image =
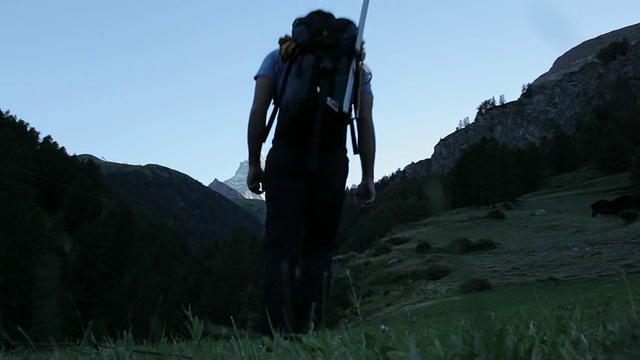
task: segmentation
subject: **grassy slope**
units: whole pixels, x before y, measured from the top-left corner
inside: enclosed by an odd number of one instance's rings
[[[348,268],[357,297],[362,296],[361,302],[353,301],[350,320],[338,328],[292,342],[280,339],[257,341],[242,337],[228,341],[173,341],[151,346],[134,345],[126,334],[98,352],[89,348],[61,349],[46,353],[48,358],[158,358],[157,354],[145,356],[144,351],[166,354],[179,354],[188,358],[255,358],[259,359],[302,358],[553,358],[633,358],[640,355],[640,324],[635,310],[640,303],[640,221],[626,226],[619,217],[591,217],[589,205],[600,198],[613,198],[626,190],[628,174],[600,178],[588,169],[552,179],[545,189],[522,197],[511,211],[504,209],[506,220],[486,219],[487,208],[468,208],[458,209],[397,229],[389,236],[407,236],[411,241],[392,248],[390,253],[380,256],[361,256],[346,263],[336,273],[336,281],[345,280]],[[500,244],[496,249],[481,253],[458,255],[434,252],[416,255],[415,244],[425,240],[440,248],[459,236],[474,240],[488,238]],[[462,295],[455,291],[461,282],[472,277],[489,279],[494,287],[491,291]],[[429,264],[446,264],[454,270],[447,277],[436,281],[424,280],[421,271]],[[42,358],[45,353],[19,349],[4,355],[8,358]],[[363,319],[354,319],[359,305]],[[547,214],[534,216],[533,211],[543,209]],[[623,268],[627,275],[623,277],[614,268]],[[387,265],[391,259],[399,259],[394,265]],[[380,331],[383,324],[389,331]]]
[[[456,209],[398,229],[388,236],[404,236],[412,239],[407,243],[393,247],[390,253],[376,257],[361,257],[343,266],[337,277],[345,277],[344,269],[349,269],[357,290],[364,298],[360,305],[365,318],[383,318],[393,313],[437,301],[442,302],[457,298],[456,291],[460,283],[471,278],[486,278],[498,289],[525,284],[563,284],[614,276],[616,266],[624,269],[627,274],[640,274],[640,221],[626,226],[619,217],[591,217],[590,204],[601,198],[610,199],[624,192],[628,184],[628,174],[600,177],[590,170],[581,170],[552,180],[544,190],[524,196],[513,206],[513,210],[500,209],[507,215],[505,220],[487,219],[488,208],[468,208]],[[418,241],[426,241],[436,247],[445,247],[451,240],[464,236],[471,240],[490,239],[499,244],[498,248],[487,252],[458,255],[434,252],[418,255],[415,250]],[[452,273],[443,279],[435,281],[425,280],[420,271],[430,264],[442,264],[451,267]],[[545,215],[533,215],[535,210],[545,210]],[[399,259],[394,265],[387,265],[392,259]]]

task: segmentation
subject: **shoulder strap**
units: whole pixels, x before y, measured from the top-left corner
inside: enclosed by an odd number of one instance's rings
[[[352,145],[354,155],[358,155],[359,151],[358,142],[356,132],[356,124],[359,118],[359,109],[361,102],[360,98],[361,94],[362,84],[362,78],[364,75],[364,67],[361,63],[360,65],[358,65],[357,75],[355,79],[356,83],[356,99],[353,105],[354,109],[355,119],[352,119],[349,125]]]
[[[277,86],[275,87],[274,94],[274,106],[271,113],[268,123],[266,125],[263,137],[263,144],[267,141],[268,136],[275,120],[280,106],[280,102],[285,93],[286,87],[291,70],[294,60],[288,61],[284,76],[282,87],[281,87],[279,96],[277,90]]]

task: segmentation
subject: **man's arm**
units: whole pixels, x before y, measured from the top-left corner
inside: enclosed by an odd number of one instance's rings
[[[273,96],[274,80],[267,77],[262,76],[257,78],[255,87],[254,96],[249,118],[247,142],[248,140],[249,172],[247,179],[247,184],[250,191],[258,194],[262,193],[260,185],[262,181],[262,171],[260,157],[264,133],[265,132],[267,111]]]
[[[374,125],[373,124],[372,115],[373,97],[372,93],[365,93],[361,94],[359,115],[357,121],[360,156],[362,169],[362,181],[369,180],[373,181],[374,177],[374,166],[376,146]]]
[[[359,115],[357,121],[358,139],[362,172],[362,180],[356,195],[356,199],[360,206],[369,206],[375,199],[374,174],[374,167],[376,147],[375,132],[372,117],[373,97],[372,93],[361,93]]]

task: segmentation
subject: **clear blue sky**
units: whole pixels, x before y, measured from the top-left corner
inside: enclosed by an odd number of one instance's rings
[[[357,21],[361,0],[291,0],[183,1],[59,0],[55,1],[5,0],[0,1],[2,55],[0,59],[0,108],[18,115],[40,131],[42,136],[50,135],[71,154],[89,153],[112,161],[134,164],[159,164],[185,173],[206,185],[215,178],[222,180],[232,177],[240,162],[247,158],[246,125],[253,92],[253,76],[265,55],[277,46],[278,37],[290,32],[291,20],[319,7]],[[474,118],[476,108],[483,100],[504,94],[507,101],[516,100],[523,84],[529,83],[548,70],[556,58],[586,39],[639,22],[640,0],[554,0],[480,1],[372,0],[365,32],[368,65],[373,70],[374,112],[378,143],[376,179],[410,163],[430,157],[438,140],[452,132],[463,117]],[[360,180],[359,159],[351,155],[350,185]]]

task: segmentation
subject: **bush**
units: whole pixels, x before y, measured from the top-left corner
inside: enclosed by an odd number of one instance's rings
[[[379,256],[390,253],[391,251],[391,245],[390,245],[386,243],[382,243],[374,247],[372,255],[374,257]]]
[[[418,254],[422,254],[426,253],[430,251],[432,247],[429,243],[425,241],[420,241],[416,246],[416,253]]]
[[[396,246],[401,245],[407,243],[411,240],[411,238],[406,236],[393,236],[386,241],[394,246]]]
[[[452,269],[449,267],[445,265],[439,264],[432,264],[427,267],[426,270],[425,274],[427,279],[432,281],[439,280],[445,277],[451,273]]]
[[[501,211],[497,209],[493,209],[495,210],[491,210],[487,215],[488,218],[493,219],[505,219],[506,217],[506,215]]]
[[[619,41],[615,41],[611,43],[606,47],[601,49],[596,56],[602,62],[606,64],[616,59],[618,55],[626,56],[628,52],[630,47],[630,43],[627,38],[623,38],[623,39]]]
[[[458,254],[462,254],[467,253],[473,251],[474,245],[472,241],[467,238],[458,238],[453,240],[446,246],[446,250],[451,253]]]
[[[459,288],[460,293],[464,294],[489,290],[493,287],[490,281],[486,279],[482,279],[474,278],[475,279],[470,279],[462,283]]]
[[[472,241],[467,238],[457,238],[449,243],[446,248],[447,252],[454,254],[464,254],[472,252],[486,251],[491,250],[497,248],[497,244],[493,241],[489,239],[482,239],[476,242]]]

